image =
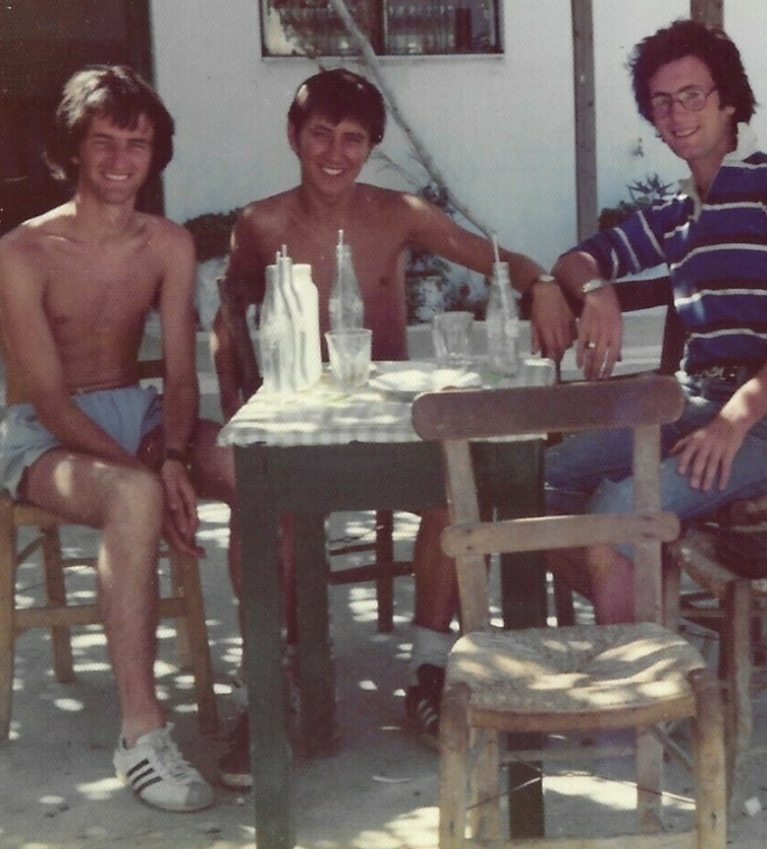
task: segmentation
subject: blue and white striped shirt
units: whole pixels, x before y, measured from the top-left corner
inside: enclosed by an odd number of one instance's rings
[[[757,370],[767,359],[767,155],[756,148],[756,137],[746,124],[738,124],[738,148],[725,158],[703,202],[699,198],[691,179],[684,181],[675,196],[654,203],[617,227],[598,233],[576,248],[594,256],[605,279],[614,279],[666,263],[674,291],[674,304],[688,337],[682,367],[689,372],[721,365],[747,365]]]

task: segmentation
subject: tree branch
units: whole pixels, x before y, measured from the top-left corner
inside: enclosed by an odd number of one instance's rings
[[[362,59],[378,86],[387,104],[391,116],[403,131],[414,151],[417,159],[433,182],[443,189],[447,200],[454,209],[488,238],[493,231],[478,220],[455,196],[447,184],[441,172],[424,144],[412,128],[400,109],[395,96],[384,76],[379,60],[366,36],[359,27],[350,12],[345,0],[329,0],[330,4],[339,15]]]

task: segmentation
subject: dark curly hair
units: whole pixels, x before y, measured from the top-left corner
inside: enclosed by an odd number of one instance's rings
[[[311,114],[318,113],[328,118],[335,124],[349,118],[357,121],[368,130],[372,146],[380,143],[384,135],[386,119],[386,110],[383,98],[377,87],[363,77],[348,70],[340,68],[321,72],[307,79],[298,87],[288,113],[288,120],[298,133]]]
[[[640,114],[650,122],[654,123],[649,90],[650,80],[662,66],[688,56],[695,56],[707,65],[718,91],[721,105],[734,107],[733,123],[749,122],[754,113],[756,102],[737,47],[721,28],[686,19],[679,19],[640,42],[636,47],[630,62],[634,94]]]
[[[134,70],[126,66],[95,65],[78,71],[66,83],[56,112],[52,136],[47,145],[45,159],[55,179],[76,181],[77,167],[73,160],[94,116],[99,115],[108,116],[118,127],[135,129],[141,115],[146,115],[154,130],[153,149],[150,177],[158,175],[173,158],[174,121],[159,96]]]

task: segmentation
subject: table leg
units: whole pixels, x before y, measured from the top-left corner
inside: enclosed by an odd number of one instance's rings
[[[239,529],[241,551],[249,554],[249,562],[242,562],[243,632],[246,679],[249,683],[249,712],[250,750],[256,830],[259,849],[291,849],[295,844],[291,780],[291,757],[286,729],[282,676],[273,672],[282,668],[283,659],[281,566],[278,546],[279,514],[268,494],[271,486],[266,464],[257,462],[255,453],[236,448],[235,457],[237,473],[237,509],[235,517]]]
[[[330,635],[328,583],[325,543],[325,517],[322,513],[295,516],[295,561],[303,565],[296,569],[296,585],[298,609],[298,659],[300,699],[300,726],[302,741],[309,755],[329,755],[337,749],[337,740],[335,716],[335,678]],[[305,564],[312,564],[310,569]]]

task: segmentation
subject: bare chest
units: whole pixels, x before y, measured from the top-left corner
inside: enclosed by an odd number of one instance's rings
[[[146,315],[158,290],[161,277],[159,269],[148,252],[124,247],[110,250],[66,245],[49,257],[51,261],[45,278],[44,307],[54,334],[60,342],[89,338],[93,340],[106,337],[119,337],[123,333],[133,334]]]

